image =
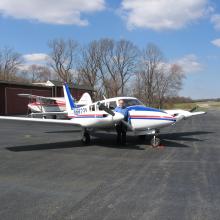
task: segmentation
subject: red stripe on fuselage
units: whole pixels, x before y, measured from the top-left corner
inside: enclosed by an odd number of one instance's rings
[[[165,118],[172,119],[175,117],[167,116],[157,116],[147,115],[149,116],[143,115],[130,115],[130,117],[135,118]]]

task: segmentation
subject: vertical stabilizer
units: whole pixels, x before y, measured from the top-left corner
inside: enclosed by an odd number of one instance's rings
[[[66,109],[68,113],[68,114],[72,112],[75,107],[75,105],[72,97],[68,86],[66,82],[63,86],[64,97],[65,99],[66,105]]]
[[[92,104],[92,100],[90,94],[86,92],[87,93],[84,93],[80,99],[77,104],[77,106],[90,105]]]

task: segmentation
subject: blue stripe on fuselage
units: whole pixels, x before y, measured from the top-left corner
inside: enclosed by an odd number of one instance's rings
[[[136,120],[134,119],[141,120],[139,119],[146,120],[164,120],[171,121],[175,122],[177,120],[175,119],[161,118],[143,118],[139,117],[141,118],[134,117],[136,118],[129,117],[129,120]]]
[[[159,109],[149,107],[138,105],[135,106],[131,106],[127,107],[128,111],[133,111],[131,110],[138,111],[149,111],[156,112],[167,113]]]

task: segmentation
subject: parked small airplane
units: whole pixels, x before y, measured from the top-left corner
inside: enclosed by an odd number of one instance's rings
[[[141,136],[149,134],[153,135],[151,142],[151,146],[156,147],[160,145],[159,133],[160,129],[174,124],[179,121],[190,117],[196,115],[203,114],[206,112],[193,112],[181,110],[162,110],[154,108],[147,107],[142,104],[139,100],[133,97],[118,97],[107,99],[87,105],[81,107],[77,107],[74,102],[72,98],[67,83],[63,87],[64,92],[64,96],[66,104],[66,109],[68,113],[69,120],[48,119],[44,119],[0,116],[0,119],[13,120],[24,121],[39,122],[48,123],[67,124],[80,126],[83,130],[82,135],[82,139],[83,143],[90,144],[90,131],[93,129],[99,129],[104,130],[108,128],[114,128],[117,123],[121,121],[127,126],[129,130],[134,132],[136,135]],[[124,121],[124,116],[120,113],[114,111],[114,108],[118,105],[118,101],[123,99],[127,107],[129,114],[128,121]]]
[[[28,110],[32,113],[30,114],[32,117],[37,116],[43,116],[44,118],[49,115],[52,116],[59,116],[57,115],[63,116],[67,116],[66,106],[65,99],[64,97],[50,97],[40,96],[29,94],[19,94],[17,95],[21,97],[27,98],[29,99]],[[92,102],[92,100],[90,94],[86,93],[84,93],[80,99],[76,104],[78,107],[91,104]]]
[[[32,112],[36,113],[47,112],[59,112],[64,111],[66,110],[65,99],[62,97],[50,97],[40,96],[29,94],[18,94],[19,98],[20,97],[28,98],[29,100],[28,109]]]

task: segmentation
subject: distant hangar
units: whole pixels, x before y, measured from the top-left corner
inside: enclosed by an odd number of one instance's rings
[[[23,93],[49,97],[63,97],[63,95],[62,82],[51,80],[44,83],[25,83],[5,81],[0,81],[0,115],[9,115],[26,114],[27,112],[27,105],[29,102],[29,100],[25,98],[20,97],[16,94]],[[89,88],[88,87],[88,86],[69,84],[70,90],[72,94],[72,95],[76,100],[80,100],[79,99],[84,92],[88,92],[91,96],[93,92],[93,89]]]

